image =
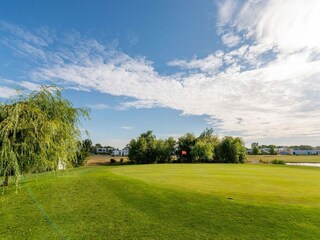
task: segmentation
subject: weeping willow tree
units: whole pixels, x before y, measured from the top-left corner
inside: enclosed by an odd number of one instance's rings
[[[72,103],[62,97],[59,88],[44,86],[39,91],[35,91],[28,95],[21,94],[18,98],[9,100],[7,103],[0,105],[0,175],[4,186],[8,185],[9,176],[12,175],[16,185],[18,185],[19,179],[22,174],[26,172],[40,172],[44,171],[57,170],[59,165],[70,166],[76,159],[76,154],[79,147],[80,133],[79,126],[81,118],[87,119],[89,112],[85,109],[73,107]]]

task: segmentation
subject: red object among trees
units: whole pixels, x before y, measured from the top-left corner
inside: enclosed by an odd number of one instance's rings
[[[181,154],[183,155],[187,155],[187,151],[183,150],[182,150]]]

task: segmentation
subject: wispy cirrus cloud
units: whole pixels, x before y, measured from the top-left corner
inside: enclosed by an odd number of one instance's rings
[[[100,103],[96,104],[88,104],[85,106],[91,109],[98,110],[104,110],[110,108],[110,106],[106,104]]]
[[[233,47],[239,44],[241,40],[241,37],[231,32],[230,32],[223,34],[221,38],[222,41],[224,45],[226,45],[228,47]]]
[[[2,86],[0,86],[0,98],[2,98],[6,99],[14,96],[18,94],[18,92],[14,89],[8,87]]]
[[[122,127],[118,127],[125,130],[130,130],[134,128],[130,126],[120,126]]]
[[[39,90],[41,87],[42,86],[38,84],[33,82],[27,81],[22,81],[18,83],[18,85],[26,89],[33,91]]]
[[[320,21],[319,1],[311,0],[307,2],[302,0],[290,1],[237,1],[220,1],[217,28],[222,41],[228,48],[219,50],[203,58],[183,59],[174,59],[167,64],[177,68],[179,74],[165,75],[156,71],[152,62],[143,57],[130,56],[112,46],[100,43],[96,40],[87,38],[75,32],[71,33],[62,40],[44,41],[50,45],[54,41],[55,47],[49,48],[32,40],[21,39],[39,51],[22,44],[16,45],[17,50],[34,56],[41,63],[30,72],[31,79],[39,84],[50,82],[69,87],[98,91],[118,96],[128,96],[137,100],[121,103],[122,109],[131,108],[166,107],[179,110],[186,114],[207,116],[208,123],[219,128],[224,135],[236,132],[248,139],[252,138],[302,137],[300,136],[320,137],[318,120],[320,115],[320,29],[316,26]],[[15,31],[10,30],[13,35]]]
[[[170,66],[175,67],[179,67],[183,69],[190,70],[195,70],[197,69],[203,72],[213,73],[217,72],[222,66],[223,64],[223,60],[222,56],[225,54],[221,51],[217,51],[213,54],[211,54],[205,58],[198,59],[196,58],[189,60],[185,60],[179,59],[173,60],[167,63]]]

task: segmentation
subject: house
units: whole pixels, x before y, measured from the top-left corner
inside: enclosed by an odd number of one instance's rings
[[[115,156],[121,156],[120,151],[121,153],[121,150],[115,149],[113,151],[112,149],[112,154],[110,155]]]
[[[263,147],[265,148],[261,148],[260,150],[262,154],[270,154],[270,148]]]
[[[251,149],[246,149],[247,154],[252,154],[253,152],[253,150]]]
[[[277,154],[284,155],[291,155],[292,153],[292,149],[291,149],[287,147],[276,147],[275,150],[277,153]]]
[[[293,149],[292,152],[293,155],[320,155],[320,150],[307,150]]]
[[[127,148],[123,148],[122,151],[122,156],[128,156],[129,152],[129,149]]]
[[[97,148],[96,151],[97,154],[106,154],[108,149],[106,148]]]
[[[127,148],[125,148],[121,150],[115,149],[112,151],[112,156],[128,156],[129,152],[129,149]]]

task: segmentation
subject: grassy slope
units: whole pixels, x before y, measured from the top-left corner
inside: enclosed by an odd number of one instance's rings
[[[26,190],[29,189],[36,200],[50,218],[51,222],[66,239],[209,239],[319,239],[320,233],[320,173],[320,169],[282,166],[257,165],[179,164],[105,167],[84,167],[60,176],[51,174],[31,175],[27,177],[27,181],[21,185],[19,194],[14,193],[13,186],[0,197],[0,239],[59,239],[59,235],[47,222]],[[227,200],[230,196],[234,200]]]
[[[270,162],[275,159],[280,160],[282,160],[286,162],[309,162],[320,163],[320,155],[313,155],[307,156],[309,155],[247,155],[247,161],[251,162],[254,161],[258,161],[260,160],[264,162]]]

